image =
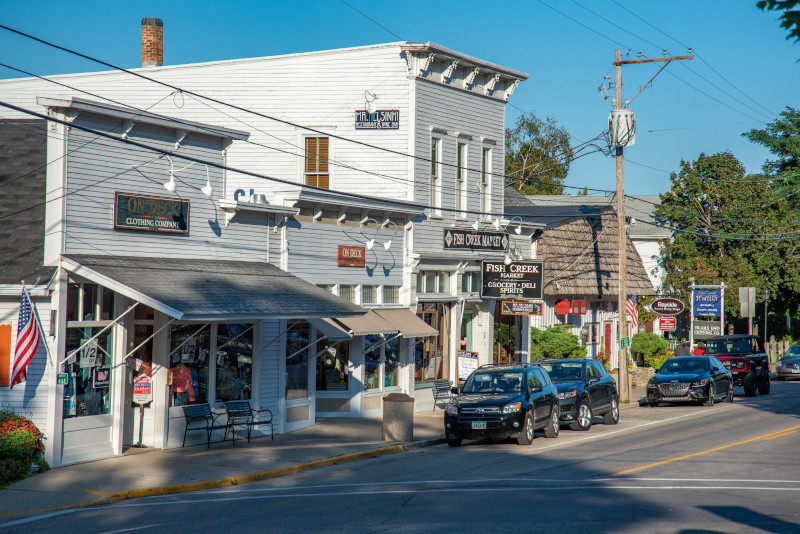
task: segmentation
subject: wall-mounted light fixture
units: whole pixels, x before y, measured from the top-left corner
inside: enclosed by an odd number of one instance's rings
[[[170,179],[169,181],[164,183],[163,186],[165,189],[171,193],[174,193],[176,189],[176,183],[174,177],[174,167],[173,160],[167,155],[164,156],[169,160],[170,164],[170,169],[169,173]]]
[[[368,90],[365,90],[364,94],[365,100],[365,107],[368,113],[372,114],[376,112],[376,107],[374,103],[378,96],[372,93]]]
[[[205,186],[201,187],[201,192],[206,196],[210,198],[212,197],[213,193],[213,189],[210,182],[210,177],[209,170],[207,165],[205,165],[207,177],[207,182]]]

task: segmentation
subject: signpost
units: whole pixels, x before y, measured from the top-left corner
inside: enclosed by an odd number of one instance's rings
[[[692,308],[690,315],[690,345],[694,345],[695,339],[705,339],[722,334],[724,322],[724,294],[725,284],[713,285],[695,285],[693,279],[690,279],[691,301]],[[697,320],[698,316],[707,319]],[[712,317],[717,319],[707,320]]]
[[[152,400],[152,382],[150,376],[144,374],[140,374],[134,379],[133,388],[133,402],[139,405],[139,417],[140,421],[139,430],[139,439],[137,447],[142,447],[143,422],[144,412],[144,405],[150,403]]]

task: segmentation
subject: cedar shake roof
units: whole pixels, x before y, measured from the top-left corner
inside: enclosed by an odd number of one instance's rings
[[[56,268],[43,266],[45,222],[46,152],[47,123],[43,120],[16,120],[2,119],[0,123],[0,284],[19,284],[23,279],[28,286],[34,285],[38,280],[40,284],[47,284]]]
[[[600,213],[566,219],[544,230],[538,240],[538,258],[544,261],[544,294],[562,296],[588,296],[609,297],[618,295],[618,228],[615,210],[605,210]],[[638,254],[629,237],[626,239],[627,257],[627,295],[654,295],[655,291]]]

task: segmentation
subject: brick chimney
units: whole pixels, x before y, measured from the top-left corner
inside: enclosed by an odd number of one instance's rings
[[[161,19],[155,18],[143,18],[141,23],[142,27],[142,67],[163,66],[163,23]]]

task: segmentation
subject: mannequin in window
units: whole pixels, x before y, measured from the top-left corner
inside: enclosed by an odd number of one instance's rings
[[[180,360],[172,369],[173,379],[173,389],[175,393],[175,406],[180,406],[195,401],[195,397],[191,370],[183,364]]]

